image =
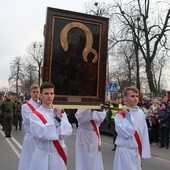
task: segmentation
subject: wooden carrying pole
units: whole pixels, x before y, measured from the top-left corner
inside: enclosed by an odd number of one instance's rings
[[[65,109],[92,109],[101,110],[105,109],[110,110],[122,110],[120,108],[112,107],[111,107],[107,105],[102,104],[100,105],[66,105],[62,104],[64,105],[60,104],[55,104],[52,106],[57,107],[59,107]]]

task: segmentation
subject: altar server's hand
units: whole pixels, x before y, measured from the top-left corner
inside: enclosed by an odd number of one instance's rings
[[[124,113],[128,113],[130,110],[127,106],[123,106],[122,110]]]
[[[59,107],[55,107],[54,109],[54,113],[55,113],[57,117],[62,117],[62,113],[64,113],[64,109],[63,109]]]

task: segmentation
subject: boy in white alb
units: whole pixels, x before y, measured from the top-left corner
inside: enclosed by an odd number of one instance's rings
[[[137,88],[133,87],[129,87],[124,90],[124,95],[125,107],[124,105],[122,111],[117,112],[115,118],[115,127],[117,134],[118,134],[115,142],[117,146],[115,154],[113,170],[141,170],[141,160],[144,158],[149,158],[151,157],[149,140],[148,135],[148,131],[146,123],[145,116],[143,112],[137,105],[139,96],[139,92]]]
[[[40,91],[40,96],[42,101],[42,105],[35,111],[29,116],[30,122],[30,130],[31,132],[37,140],[37,145],[30,164],[29,170],[66,170],[67,168],[67,150],[66,146],[64,142],[64,139],[71,135],[72,131],[72,127],[67,118],[66,112],[62,113],[62,109],[58,108],[53,108],[53,105],[52,105],[54,97],[54,88],[55,88],[53,84],[48,82],[46,82],[41,84]]]
[[[39,97],[40,93],[40,89],[38,85],[36,84],[32,84],[30,88],[30,100],[26,103],[22,105],[21,112],[23,121],[23,125],[25,134],[23,142],[22,149],[19,162],[18,170],[28,170],[29,168],[30,162],[34,151],[37,143],[35,138],[30,132],[30,128],[29,115],[32,114],[32,111],[38,108],[40,105]]]
[[[102,146],[101,141],[99,130],[99,127],[100,125],[103,121],[106,115],[106,112],[104,111],[97,111],[89,109],[80,109],[76,112],[75,117],[77,118],[78,122],[78,128],[76,138],[76,170],[102,170],[104,169],[103,165],[101,149]]]

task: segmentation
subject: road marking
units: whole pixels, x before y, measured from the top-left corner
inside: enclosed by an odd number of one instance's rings
[[[20,157],[20,153],[19,152],[14,145],[10,140],[10,138],[5,138],[5,136],[3,132],[1,130],[0,132],[1,134],[5,139],[14,152],[17,156],[19,159]],[[19,145],[14,142],[18,147],[21,148],[18,146]],[[12,141],[16,141],[16,140],[12,137],[14,140]]]
[[[12,136],[11,138],[18,147],[21,151],[22,149],[22,145]]]

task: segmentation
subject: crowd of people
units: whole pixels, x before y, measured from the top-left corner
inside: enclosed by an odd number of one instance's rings
[[[148,127],[149,131],[149,135],[151,146],[155,147],[164,148],[164,146],[167,150],[169,147],[169,139],[170,121],[170,104],[168,100],[167,96],[163,98],[156,98],[151,100],[146,98],[146,97],[141,100],[138,105],[144,112],[145,114]]]
[[[52,83],[46,82],[39,87],[37,84],[33,84],[30,88],[30,99],[24,103],[17,99],[12,101],[10,94],[6,94],[5,99],[1,104],[2,123],[5,133],[5,137],[11,137],[12,122],[16,130],[21,130],[23,125],[23,127],[25,134],[23,141],[23,145],[19,162],[18,170],[31,170],[35,169],[48,170],[48,169],[52,170],[57,168],[61,170],[67,170],[67,148],[64,140],[72,134],[72,122],[75,122],[77,127],[75,150],[76,161],[75,164],[76,170],[83,170],[87,169],[92,170],[104,170],[102,155],[102,140],[101,142],[99,127],[106,117],[107,110],[103,109],[102,111],[89,109],[82,109],[74,110],[73,115],[69,110],[65,111],[62,108],[53,106],[54,94],[55,87]],[[113,141],[116,147],[114,160],[113,169],[122,170],[141,170],[141,160],[144,158],[151,158],[150,145],[154,147],[158,146],[161,148],[165,147],[167,150],[169,147],[169,139],[170,117],[169,104],[167,98],[148,100],[144,98],[139,102],[139,91],[134,87],[127,87],[124,93],[123,106],[120,107],[118,112],[114,112],[112,116],[115,124],[114,129],[116,136]],[[71,113],[76,119],[74,120],[70,117]]]

